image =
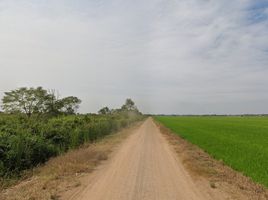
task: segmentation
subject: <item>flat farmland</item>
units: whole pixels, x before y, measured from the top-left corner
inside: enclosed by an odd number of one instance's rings
[[[268,117],[229,117],[221,117],[217,116],[213,117],[180,117],[158,116],[154,118],[183,138],[198,146],[204,150],[217,160],[221,160],[234,169],[241,172],[245,175],[250,177],[255,181],[268,187]]]

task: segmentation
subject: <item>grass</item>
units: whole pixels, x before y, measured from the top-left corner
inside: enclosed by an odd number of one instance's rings
[[[11,200],[19,199],[20,200],[29,200],[66,199],[64,195],[67,192],[71,192],[70,195],[79,187],[83,184],[84,179],[87,180],[87,175],[93,171],[100,163],[108,159],[110,155],[122,141],[123,141],[135,130],[139,127],[141,122],[137,122],[129,127],[122,130],[116,133],[106,136],[102,139],[97,140],[95,143],[89,143],[77,149],[71,150],[64,154],[50,159],[46,164],[33,169],[33,176],[23,181],[23,180],[15,186],[2,191],[0,189],[0,199]]]
[[[185,139],[198,146],[207,152],[216,159],[221,160],[226,164],[230,166],[234,169],[241,172],[245,175],[250,177],[255,181],[268,187],[268,117],[177,117],[159,116],[155,118],[160,122]]]

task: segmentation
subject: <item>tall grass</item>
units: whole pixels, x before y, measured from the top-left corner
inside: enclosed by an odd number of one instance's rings
[[[51,118],[33,118],[29,119],[18,115],[10,115],[0,114],[0,179],[2,179],[19,176],[22,171],[33,167],[39,164],[46,162],[50,157],[55,156],[72,149],[76,148],[82,144],[89,142],[93,142],[126,126],[129,124],[142,118],[142,115],[134,115],[130,116],[126,113],[119,113],[121,114],[105,115],[80,115],[62,116]]]
[[[242,172],[257,182],[264,184],[268,187],[268,117],[168,117],[158,116],[156,119],[175,132],[192,143],[197,145],[206,151],[215,158],[223,161],[234,169]]]

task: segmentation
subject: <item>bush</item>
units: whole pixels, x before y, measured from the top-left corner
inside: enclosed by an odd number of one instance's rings
[[[47,161],[50,157],[55,156],[67,151],[78,147],[86,142],[93,142],[123,127],[127,126],[131,123],[140,119],[140,116],[136,115],[136,117],[127,117],[121,114],[103,116],[95,115],[79,115],[63,116],[51,118],[34,118],[28,119],[18,115],[0,115],[0,177],[7,177],[18,176],[24,170],[31,168]]]

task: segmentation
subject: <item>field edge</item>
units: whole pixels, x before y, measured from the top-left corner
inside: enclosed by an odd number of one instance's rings
[[[215,159],[198,146],[191,143],[187,140],[182,138],[178,133],[176,133],[167,127],[161,122],[154,117],[153,118],[155,123],[159,128],[161,132],[171,145],[177,153],[178,157],[189,172],[192,177],[197,180],[203,178],[207,179],[209,183],[211,188],[217,188],[223,191],[231,194],[234,198],[239,199],[238,194],[246,198],[254,200],[264,200],[268,199],[268,190],[265,186],[255,182],[249,177],[244,176],[241,172],[236,171],[230,167],[226,165],[221,161]]]

